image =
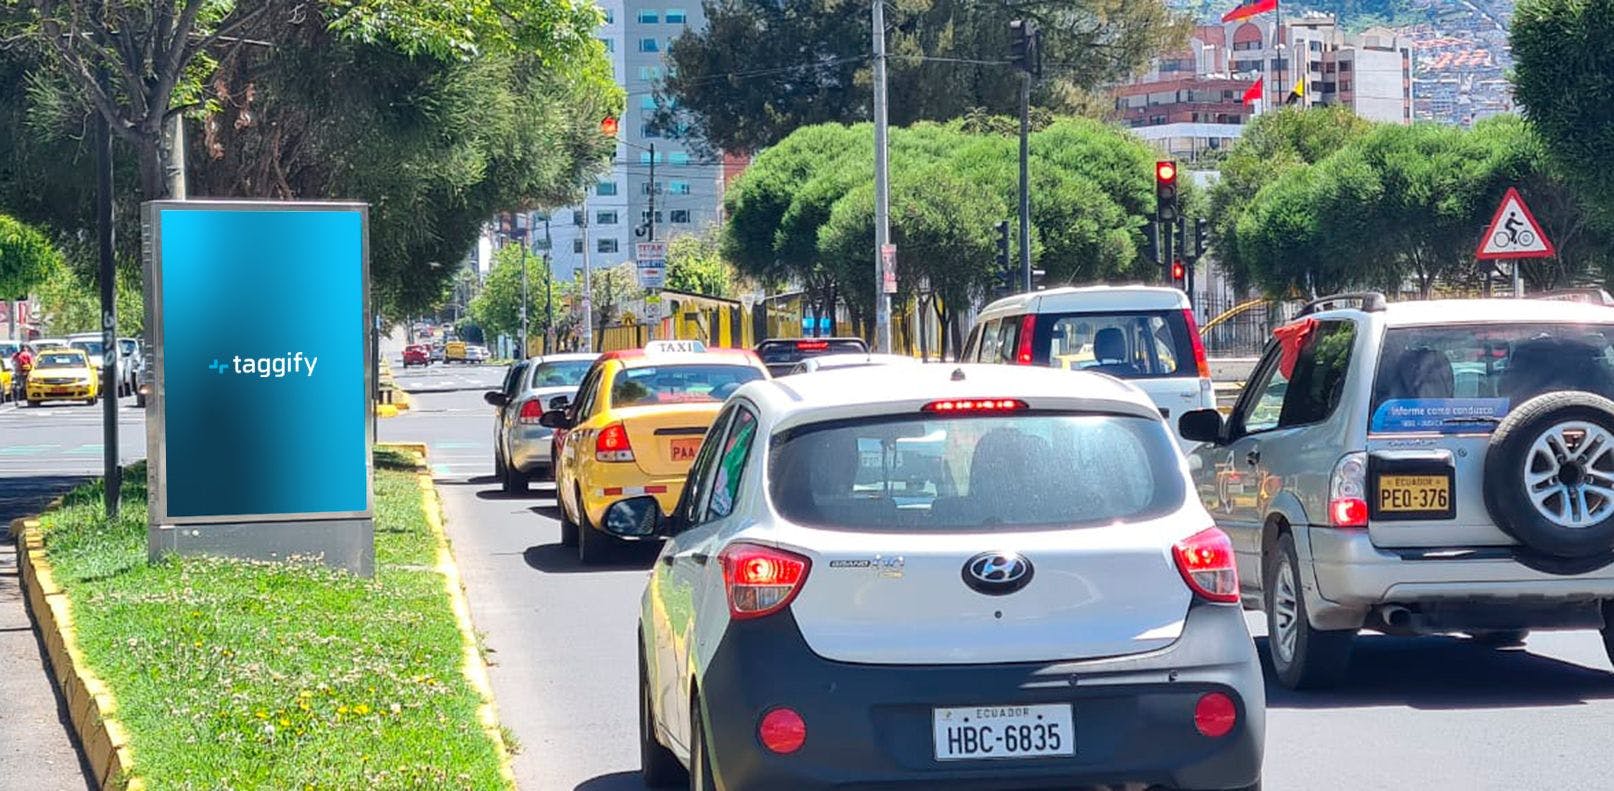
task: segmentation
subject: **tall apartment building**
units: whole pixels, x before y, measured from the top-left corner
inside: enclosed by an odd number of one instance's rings
[[[1251,19],[1196,27],[1187,51],[1165,55],[1140,79],[1114,88],[1115,117],[1175,156],[1195,160],[1201,153],[1223,148],[1242,135],[1242,127],[1253,116],[1254,108],[1242,102],[1245,91],[1261,80],[1266,108],[1282,107],[1297,81],[1305,75],[1304,105],[1344,105],[1368,120],[1409,124],[1412,116],[1412,67],[1410,42],[1381,27],[1350,35],[1339,29],[1333,15],[1315,14],[1284,18],[1281,25],[1273,13]]]
[[[649,240],[650,205],[654,197],[654,239],[667,240],[676,235],[701,232],[716,221],[720,201],[723,161],[706,161],[680,142],[657,135],[648,123],[657,108],[654,88],[667,69],[664,59],[670,42],[687,29],[704,27],[705,21],[699,0],[598,0],[606,19],[597,34],[608,51],[616,81],[627,92],[627,105],[619,124],[619,142],[611,170],[589,189],[584,204],[552,211],[546,219],[553,265],[557,278],[568,278],[583,265],[585,243],[592,267],[609,267],[632,259],[635,243]],[[546,223],[541,214],[534,223],[534,248],[543,249]]]

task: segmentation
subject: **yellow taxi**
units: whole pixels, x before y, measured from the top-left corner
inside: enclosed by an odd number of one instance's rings
[[[75,348],[45,348],[37,354],[25,385],[25,397],[29,406],[38,406],[41,402],[51,400],[81,400],[88,404],[95,404],[99,396],[99,380],[89,358],[83,350]]]
[[[564,545],[577,547],[583,563],[603,562],[616,553],[621,541],[599,528],[608,520],[650,524],[673,510],[682,493],[685,478],[724,400],[744,383],[768,376],[760,359],[751,350],[707,349],[697,341],[654,341],[644,348],[603,354],[582,379],[576,398],[564,409],[544,414],[541,424],[566,432],[557,458],[555,474]],[[626,531],[621,533],[649,534],[650,530]]]

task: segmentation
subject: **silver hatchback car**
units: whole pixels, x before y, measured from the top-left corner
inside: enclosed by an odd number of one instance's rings
[[[573,398],[583,377],[598,356],[592,353],[546,355],[517,362],[508,370],[500,390],[486,392],[484,399],[496,408],[495,445],[495,472],[505,492],[524,493],[533,477],[551,477],[553,473],[552,445],[555,431],[539,424],[542,414]]]
[[[1614,359],[1614,308],[1537,300],[1459,300],[1389,304],[1377,293],[1326,298],[1308,306],[1297,320],[1278,330],[1228,419],[1208,410],[1182,415],[1179,426],[1184,438],[1207,442],[1190,456],[1190,469],[1203,501],[1235,545],[1245,605],[1266,611],[1269,655],[1279,680],[1291,688],[1323,687],[1343,680],[1356,634],[1362,627],[1393,634],[1463,633],[1498,646],[1519,643],[1530,628],[1598,628],[1612,654],[1610,618],[1614,616]]]

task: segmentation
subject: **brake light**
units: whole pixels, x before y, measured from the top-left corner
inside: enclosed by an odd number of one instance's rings
[[[820,351],[827,350],[829,346],[828,341],[814,340],[804,340],[796,342],[796,349],[804,351]]]
[[[1335,528],[1359,528],[1368,526],[1369,512],[1366,496],[1366,454],[1362,452],[1352,452],[1344,455],[1336,465],[1331,477],[1329,510],[1330,522]]]
[[[786,608],[801,589],[810,569],[810,560],[794,553],[750,543],[736,542],[725,548],[718,557],[722,567],[731,617],[736,620],[756,618],[772,614]]]
[[[1213,692],[1202,695],[1197,701],[1194,712],[1194,723],[1196,728],[1202,735],[1213,738],[1218,738],[1226,735],[1232,731],[1237,722],[1237,708],[1231,697],[1222,692]]]
[[[543,406],[539,400],[534,399],[525,401],[522,405],[518,417],[518,423],[526,425],[533,425],[538,424],[543,413]]]
[[[614,423],[606,426],[596,435],[596,460],[606,462],[633,462],[635,458],[628,435],[622,423]]]
[[[1033,361],[1033,337],[1035,329],[1035,314],[1026,314],[1022,318],[1018,343],[1017,356],[1017,363],[1021,365],[1031,365]]]
[[[1025,402],[1015,399],[950,399],[927,403],[922,407],[922,411],[936,413],[974,413],[1020,411],[1030,408]]]
[[[796,752],[805,742],[807,734],[805,722],[799,713],[790,708],[780,707],[770,711],[762,718],[758,728],[758,737],[762,744],[769,750],[777,754],[788,754]]]
[[[1196,322],[1192,309],[1184,308],[1183,313],[1191,343],[1199,378],[1208,381],[1211,377],[1211,372],[1205,347]]]
[[[1239,587],[1232,543],[1228,536],[1213,526],[1173,545],[1173,555],[1179,571],[1190,589],[1199,596],[1213,602],[1234,603],[1239,602]]]

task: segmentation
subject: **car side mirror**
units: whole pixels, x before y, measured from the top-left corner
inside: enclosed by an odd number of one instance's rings
[[[566,410],[570,404],[569,396],[559,395],[550,399],[547,405],[550,410]]]
[[[490,405],[499,408],[505,408],[509,403],[509,397],[501,391],[489,391],[484,394],[484,400]]]
[[[641,496],[618,501],[608,508],[603,518],[602,527],[607,533],[624,538],[647,538],[657,534],[662,522],[659,504],[655,497],[649,496]]]
[[[1197,442],[1220,443],[1222,439],[1224,421],[1221,414],[1212,408],[1186,412],[1179,417],[1178,430],[1181,437],[1187,440]]]
[[[564,410],[557,409],[553,409],[544,413],[540,417],[539,424],[544,427],[552,429],[567,429],[571,428],[571,422]]]

